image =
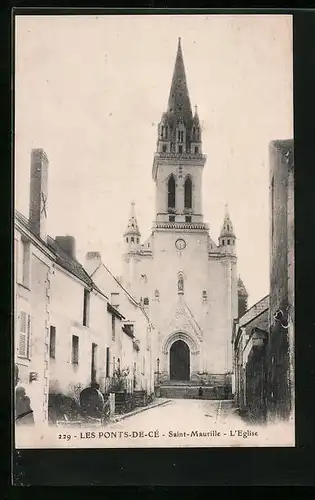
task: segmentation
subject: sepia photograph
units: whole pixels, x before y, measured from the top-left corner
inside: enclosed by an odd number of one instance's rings
[[[16,15],[14,21],[14,353],[14,432],[16,449],[63,448],[295,447],[294,284],[294,167],[292,15],[180,15],[86,15]]]

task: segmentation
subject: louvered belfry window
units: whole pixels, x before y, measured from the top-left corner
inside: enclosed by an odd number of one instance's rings
[[[20,323],[19,350],[19,356],[27,358],[29,357],[29,351],[30,329],[30,315],[25,312],[26,311],[21,311],[20,316]]]

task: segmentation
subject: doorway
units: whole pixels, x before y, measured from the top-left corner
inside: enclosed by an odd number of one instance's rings
[[[188,345],[182,340],[178,340],[171,345],[170,352],[170,379],[172,380],[185,381],[190,379],[190,353]]]

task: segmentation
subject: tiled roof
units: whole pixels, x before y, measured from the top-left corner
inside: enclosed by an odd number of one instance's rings
[[[244,326],[254,319],[254,318],[258,316],[267,309],[268,309],[269,305],[269,295],[268,295],[262,299],[255,304],[249,309],[246,312],[241,318],[239,318],[238,324],[239,328]]]
[[[95,287],[94,283],[81,264],[75,259],[62,250],[57,244],[55,240],[48,236],[47,239],[47,246],[54,254],[56,259],[56,263],[84,282],[90,287],[96,288]]]
[[[32,233],[37,240],[49,250],[53,253],[55,258],[55,262],[76,277],[85,283],[88,287],[92,288],[100,293],[104,295],[99,288],[98,288],[85,270],[83,266],[75,259],[62,250],[55,240],[49,236],[47,236],[47,242],[38,237],[32,230],[28,219],[18,211],[15,211],[15,216],[18,221]]]

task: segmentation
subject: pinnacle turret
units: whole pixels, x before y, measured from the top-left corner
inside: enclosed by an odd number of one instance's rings
[[[233,226],[230,217],[228,209],[228,205],[226,203],[225,208],[225,214],[223,223],[220,235],[220,237],[226,237],[235,238],[235,236]]]
[[[225,214],[223,223],[220,234],[219,241],[219,245],[225,253],[230,253],[235,254],[235,245],[236,239],[232,223],[230,217],[227,204],[225,206]]]
[[[248,295],[247,291],[243,282],[240,276],[239,276],[237,285],[238,301],[238,317],[242,317],[245,313],[247,311]]]
[[[248,298],[248,293],[244,284],[240,276],[238,278],[238,295],[244,297]]]
[[[130,214],[128,224],[126,229],[124,233],[124,237],[129,238],[127,237],[134,238],[138,238],[138,244],[139,242],[139,237],[141,236],[138,225],[135,213],[135,203],[133,202],[131,203]],[[135,242],[135,241],[136,240],[132,241]]]

